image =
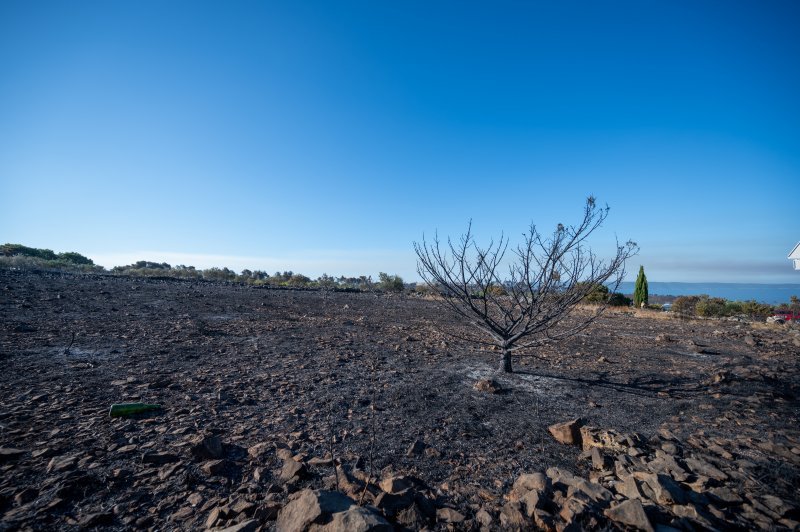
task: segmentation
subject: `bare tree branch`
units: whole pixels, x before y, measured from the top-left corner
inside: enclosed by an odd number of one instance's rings
[[[586,239],[603,224],[609,213],[609,207],[598,208],[594,197],[588,197],[580,223],[574,226],[559,224],[551,236],[544,238],[533,223],[523,237],[523,242],[512,250],[507,266],[508,278],[501,279],[499,272],[503,269],[509,247],[509,239],[503,235],[483,248],[474,241],[471,222],[456,244],[449,237],[444,247],[436,234],[430,244],[424,237],[421,243],[413,243],[418,258],[417,271],[425,282],[440,289],[442,305],[475,329],[483,339],[471,338],[473,342],[495,345],[503,351],[502,371],[511,372],[511,352],[561,340],[582,331],[601,315],[608,301],[601,305],[590,316],[581,318],[567,325],[563,323],[579,303],[598,287],[606,285],[617,289],[625,274],[625,261],[639,250],[635,242],[617,243],[614,256],[605,261],[599,259],[585,244]]]

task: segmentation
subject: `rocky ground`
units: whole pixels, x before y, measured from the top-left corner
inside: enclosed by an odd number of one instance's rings
[[[0,529],[203,529],[261,530],[522,529],[798,529],[800,520],[800,329],[784,325],[671,319],[656,313],[611,312],[580,336],[515,361],[515,374],[495,375],[499,354],[465,344],[440,332],[458,326],[430,300],[373,294],[264,289],[224,284],[0,270]],[[163,411],[136,418],[110,418],[110,404],[135,401],[161,404]]]

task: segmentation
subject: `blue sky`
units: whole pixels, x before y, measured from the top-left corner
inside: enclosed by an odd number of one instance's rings
[[[146,1],[128,2],[4,1],[0,6],[0,240],[63,251],[79,250],[107,267],[143,259],[196,265],[354,275],[385,271],[416,279],[412,242],[435,231],[457,236],[472,218],[478,237],[522,233],[532,221],[547,232],[558,223],[578,222],[584,198],[591,193],[611,207],[611,216],[591,244],[602,256],[616,238],[638,241],[642,252],[628,265],[632,277],[643,263],[651,281],[800,282],[786,256],[799,239],[798,202],[800,195],[800,4],[796,2],[254,2]]]

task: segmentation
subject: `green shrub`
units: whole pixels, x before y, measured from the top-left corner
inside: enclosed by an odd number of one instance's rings
[[[608,304],[615,307],[628,306],[632,305],[632,300],[623,294],[618,292],[614,292],[608,299]]]
[[[696,307],[701,298],[698,296],[679,296],[672,302],[672,311],[679,314],[694,316],[696,313]]]
[[[404,289],[404,283],[402,278],[397,275],[390,275],[384,272],[379,272],[379,278],[378,289],[383,291],[392,292],[402,292]]]

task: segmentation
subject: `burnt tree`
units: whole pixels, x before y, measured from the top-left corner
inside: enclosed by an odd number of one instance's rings
[[[469,341],[498,347],[502,353],[500,371],[512,373],[512,354],[516,351],[563,339],[582,331],[600,315],[607,305],[607,298],[588,313],[565,320],[585,297],[601,285],[609,286],[609,295],[615,292],[625,273],[625,261],[639,250],[635,242],[617,243],[613,256],[601,261],[584,242],[607,219],[609,207],[599,208],[594,198],[588,197],[581,222],[574,226],[558,225],[551,236],[543,237],[533,224],[525,234],[523,241],[508,254],[509,239],[501,235],[499,242],[492,241],[485,247],[481,247],[474,241],[471,221],[466,233],[455,244],[449,237],[445,247],[436,235],[431,243],[424,240],[413,243],[418,258],[417,271],[424,281],[439,290],[442,297],[436,300],[470,325],[469,332],[459,336]]]

